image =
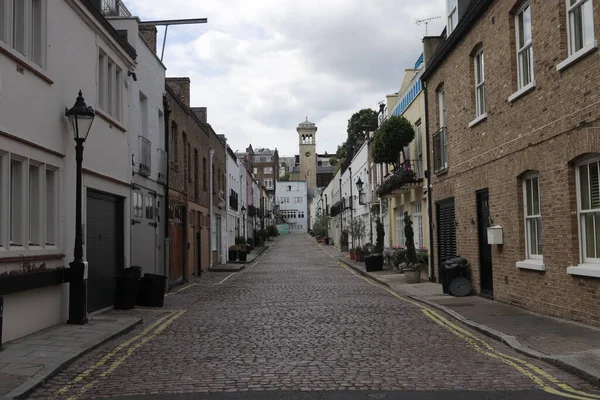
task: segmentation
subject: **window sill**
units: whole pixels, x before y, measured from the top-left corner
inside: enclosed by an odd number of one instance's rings
[[[17,64],[26,69],[50,85],[51,85],[55,82],[47,75],[45,70],[36,64],[29,60],[24,56],[20,53],[6,45],[4,42],[0,41],[0,52],[17,63]]]
[[[567,267],[567,273],[571,275],[576,275],[580,276],[593,277],[600,278],[600,264],[583,263],[578,265],[574,267]]]
[[[561,71],[565,69],[576,62],[583,57],[597,49],[597,42],[595,39],[594,42],[584,47],[561,62],[556,66],[557,71]]]
[[[517,91],[508,97],[508,102],[511,103],[518,99],[519,98],[533,90],[536,86],[536,85],[535,81],[533,81],[528,84]]]
[[[520,261],[516,262],[516,267],[519,269],[525,269],[539,271],[545,271],[545,265],[541,259],[540,260],[534,259],[526,259],[528,260]]]
[[[487,119],[487,113],[483,113],[483,114],[473,120],[469,123],[469,128],[471,128],[478,124]]]
[[[120,125],[120,123],[112,117],[107,114],[106,114],[98,109],[96,109],[94,113],[106,121],[110,124],[115,126],[118,129],[125,133],[127,132],[126,128]]]

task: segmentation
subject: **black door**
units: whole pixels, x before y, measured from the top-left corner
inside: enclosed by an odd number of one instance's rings
[[[481,294],[491,297],[493,296],[493,284],[492,261],[492,254],[491,245],[488,244],[487,239],[487,229],[490,225],[489,197],[487,188],[476,193],[477,197],[478,232],[479,253],[480,275]]]
[[[444,262],[448,259],[456,256],[456,234],[455,215],[454,198],[436,203],[437,228],[438,252],[438,282],[441,275],[440,271],[443,267]]]
[[[92,312],[110,306],[114,303],[115,291],[115,278],[118,272],[123,269],[123,215],[122,198],[96,191],[88,190],[87,195],[87,232],[86,241],[88,268],[88,311]]]

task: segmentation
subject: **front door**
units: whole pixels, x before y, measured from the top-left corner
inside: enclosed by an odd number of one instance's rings
[[[87,190],[86,219],[87,223],[86,232],[86,256],[88,263],[88,311],[92,312],[110,306],[114,303],[116,279],[117,274],[123,269],[124,254],[123,217],[123,200],[116,196],[95,191]]]
[[[456,256],[456,234],[455,215],[454,198],[436,203],[437,228],[438,252],[438,280],[441,275],[441,271],[444,266],[444,262],[449,259]]]
[[[490,225],[489,197],[488,190],[485,189],[477,192],[478,237],[479,249],[480,279],[481,294],[491,297],[493,297],[493,283],[492,260],[492,254],[491,245],[488,244],[487,239],[487,229]]]

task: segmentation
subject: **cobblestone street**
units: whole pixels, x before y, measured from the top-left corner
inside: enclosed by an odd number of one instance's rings
[[[236,274],[208,273],[165,299],[165,309],[114,311],[110,314],[143,316],[144,323],[129,333],[100,347],[72,364],[31,395],[34,399],[101,398],[134,395],[277,390],[284,391],[335,391],[339,390],[410,391],[472,390],[491,392],[539,390],[543,398],[555,398],[549,393],[556,389],[584,399],[596,390],[593,386],[555,367],[536,360],[527,359],[504,345],[469,331],[447,325],[444,318],[416,303],[403,300],[343,268],[307,235],[286,235],[277,239],[257,263]]]

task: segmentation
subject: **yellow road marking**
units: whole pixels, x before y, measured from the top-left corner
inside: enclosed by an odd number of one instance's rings
[[[166,294],[165,293],[165,297],[170,296],[170,295],[179,293],[192,287],[198,285],[194,283],[184,287],[176,291],[170,292]]]
[[[524,360],[503,353],[495,349],[487,342],[461,327],[451,322],[429,307],[401,296],[392,290],[357,273],[335,257],[324,250],[322,250],[336,261],[340,266],[368,283],[384,290],[400,300],[407,302],[417,307],[429,318],[433,321],[469,343],[475,350],[487,356],[503,362],[511,366],[523,375],[527,377],[540,386],[542,390],[555,395],[580,400],[600,399],[600,396],[577,390],[559,380],[540,368]],[[545,383],[544,379],[562,389],[558,390]],[[483,349],[479,344],[480,344],[488,350]]]
[[[144,344],[153,338],[165,329],[178,318],[186,312],[186,310],[181,310],[171,314],[168,320],[160,325],[152,334],[145,337],[141,340],[133,345],[132,347],[128,348],[126,353],[115,360],[106,370],[102,372],[98,378],[82,387],[78,394],[75,395],[68,398],[68,400],[74,400],[78,398],[94,386],[99,379],[102,379],[108,376],[132,354]]]
[[[219,285],[221,284],[231,277],[237,273],[234,273],[236,272],[232,273],[229,275],[224,279],[217,284]]]

